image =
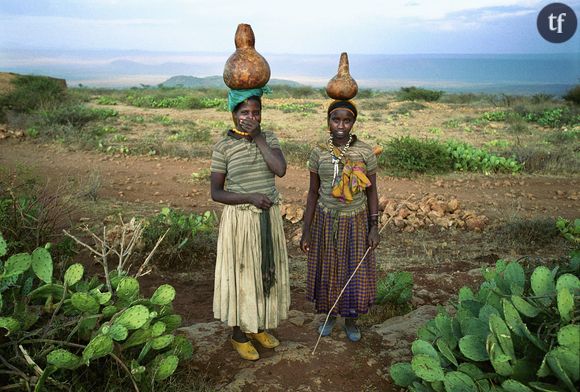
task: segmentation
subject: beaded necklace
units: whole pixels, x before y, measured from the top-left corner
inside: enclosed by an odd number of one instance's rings
[[[232,128],[232,132],[233,132],[239,135],[244,136],[248,136],[249,134],[249,132],[247,132],[239,131],[238,129],[234,128]]]
[[[343,158],[349,148],[353,138],[351,133],[347,142],[343,148],[336,147],[340,152],[338,156],[335,153],[335,147],[333,143],[332,136],[329,137],[328,142],[328,147],[334,167],[332,184],[333,188],[339,177],[339,163]]]

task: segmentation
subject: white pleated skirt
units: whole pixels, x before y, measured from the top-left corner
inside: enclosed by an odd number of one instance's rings
[[[226,205],[222,213],[217,248],[213,305],[214,317],[224,322],[229,326],[238,326],[245,332],[255,333],[259,330],[276,328],[282,320],[286,319],[290,304],[290,288],[288,270],[288,259],[282,219],[278,205],[272,206],[270,210],[276,281],[267,298],[264,294],[262,282],[261,263],[262,258],[261,247],[260,216],[262,210],[250,205]]]

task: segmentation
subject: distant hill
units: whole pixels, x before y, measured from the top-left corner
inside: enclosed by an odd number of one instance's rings
[[[200,88],[227,88],[224,82],[222,76],[210,76],[201,78],[192,76],[181,75],[177,76],[174,76],[162,83],[159,86],[170,87]],[[277,79],[271,79],[267,84],[272,86],[279,85],[285,85],[294,87],[305,86],[297,82],[289,80]]]

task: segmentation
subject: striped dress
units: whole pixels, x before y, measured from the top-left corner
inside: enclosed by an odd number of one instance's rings
[[[259,330],[276,328],[281,320],[286,319],[290,303],[290,291],[287,252],[282,219],[278,205],[280,197],[275,185],[274,175],[267,166],[256,144],[245,139],[238,139],[228,135],[214,146],[212,155],[211,172],[226,174],[225,190],[237,193],[263,193],[276,203],[270,209],[270,213],[276,281],[269,295],[265,295],[263,290],[261,264],[262,257],[261,248],[260,215],[263,211],[249,204],[233,205],[225,205],[222,213],[217,248],[213,305],[214,317],[224,322],[229,326],[238,326],[245,332],[255,333]],[[280,148],[277,138],[270,132],[263,133],[270,148]]]
[[[329,152],[318,145],[312,152],[308,163],[309,171],[319,174],[320,182],[318,203],[310,229],[311,235],[308,257],[307,284],[307,299],[314,302],[317,312],[326,314],[337,299],[339,294],[365,253],[368,247],[368,212],[366,192],[364,191],[355,194],[352,203],[346,203],[332,196],[333,165]],[[359,269],[343,294],[339,302],[333,311],[333,315],[340,315],[344,317],[356,317],[367,312],[375,300],[376,290],[376,262],[374,252],[370,251]],[[360,161],[365,163],[367,176],[376,173],[377,162],[370,146],[357,139],[350,147],[346,155],[352,161]],[[342,172],[342,163],[338,168]]]

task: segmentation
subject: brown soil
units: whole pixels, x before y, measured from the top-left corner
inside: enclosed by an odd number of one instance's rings
[[[405,234],[387,227],[382,233],[378,255],[380,275],[396,270],[412,271],[415,279],[415,291],[414,306],[426,304],[444,304],[462,285],[477,286],[480,279],[476,269],[494,263],[498,257],[514,258],[527,254],[540,258],[553,258],[563,252],[557,239],[547,246],[522,248],[505,242],[498,235],[498,228],[513,219],[554,218],[561,216],[568,218],[578,217],[580,206],[576,197],[580,182],[579,177],[489,175],[462,175],[439,177],[421,177],[414,179],[379,177],[379,194],[402,201],[414,194],[419,197],[426,193],[434,193],[449,198],[456,197],[464,208],[474,210],[490,218],[490,225],[482,232],[470,232],[463,230],[445,230],[435,227]],[[282,342],[291,342],[274,361],[274,351],[261,349],[262,359],[257,363],[244,362],[237,357],[227,342],[227,330],[221,330],[217,348],[201,360],[196,358],[189,364],[220,388],[252,370],[250,378],[238,386],[238,390],[343,391],[395,391],[387,378],[389,363],[381,346],[381,338],[364,326],[362,341],[357,344],[348,341],[338,327],[331,337],[323,339],[316,355],[293,358],[290,352],[310,352],[318,339],[315,328],[320,318],[314,315],[313,306],[304,300],[305,260],[299,249],[290,241],[289,248],[292,290],[292,310],[305,314],[304,326],[285,321],[276,332]],[[193,183],[190,174],[210,167],[207,159],[164,158],[139,156],[112,156],[94,152],[70,151],[61,146],[37,144],[24,139],[0,139],[0,167],[11,172],[26,167],[38,177],[53,184],[72,183],[79,188],[87,188],[96,173],[100,179],[97,202],[87,205],[79,219],[102,224],[104,210],[110,213],[112,206],[125,211],[153,213],[162,206],[169,205],[192,211],[220,210],[221,206],[210,199],[208,181]],[[151,292],[162,282],[170,282],[176,289],[178,294],[174,303],[176,311],[184,316],[185,324],[212,323],[213,266],[207,266],[190,271],[157,271],[141,280],[145,292]],[[308,184],[306,168],[291,166],[285,177],[278,180],[278,186],[287,203],[304,204]],[[301,225],[288,223],[288,234],[294,231]],[[211,343],[195,341],[199,349]]]

